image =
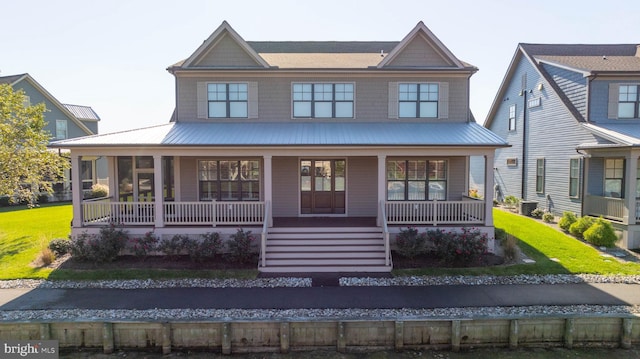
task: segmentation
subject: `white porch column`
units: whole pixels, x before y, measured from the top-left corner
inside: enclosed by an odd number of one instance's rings
[[[378,155],[377,177],[378,187],[378,199],[377,203],[378,207],[377,212],[378,213],[377,218],[377,225],[381,226],[383,222],[382,213],[380,207],[380,203],[386,200],[386,155]]]
[[[72,153],[71,154],[71,175],[72,197],[72,205],[73,211],[72,228],[81,228],[83,223],[82,212],[82,201],[83,197],[82,192],[82,182],[80,177],[81,157]]]
[[[158,228],[164,227],[164,219],[163,215],[164,199],[163,187],[162,164],[162,156],[158,155],[153,155],[154,163],[154,192],[155,196],[154,203],[155,223],[155,227]]]
[[[264,169],[264,197],[265,205],[271,205],[271,209],[273,208],[272,204],[273,198],[273,182],[272,159],[272,155],[263,155]],[[267,220],[269,228],[273,226],[273,214],[270,209]]]
[[[106,159],[107,164],[107,168],[109,179],[109,196],[113,198],[112,201],[119,201],[119,186],[116,171],[117,161],[117,157],[113,156],[108,156]]]
[[[493,197],[494,193],[493,189],[494,185],[494,153],[492,153],[484,156],[485,160],[485,196],[484,194],[485,202],[485,226],[493,226],[493,216],[492,212],[493,208]]]
[[[638,154],[632,151],[630,154],[625,157],[626,164],[625,183],[624,195],[625,199],[625,208],[626,208],[623,219],[623,224],[635,224],[636,220],[636,185],[638,164],[637,166],[638,158]]]

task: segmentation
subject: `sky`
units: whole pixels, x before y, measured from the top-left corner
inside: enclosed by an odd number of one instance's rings
[[[99,132],[106,133],[167,123],[175,105],[175,82],[167,67],[189,56],[225,19],[245,41],[400,41],[421,21],[460,59],[480,69],[471,79],[470,107],[478,122],[483,123],[506,71],[519,43],[640,43],[640,0],[545,0],[527,1],[505,0],[437,0],[268,0],[120,0],[98,1],[76,0],[24,0],[1,2],[0,76],[28,73],[62,103],[91,106],[100,117]]]

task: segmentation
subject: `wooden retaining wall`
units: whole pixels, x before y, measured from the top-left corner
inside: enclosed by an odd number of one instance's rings
[[[282,352],[327,349],[340,352],[391,349],[450,349],[454,351],[480,347],[536,347],[563,346],[569,348],[580,346],[615,347],[629,348],[633,345],[640,343],[640,318],[634,316],[614,317],[593,316],[564,318],[552,317],[457,320],[365,320],[261,321],[119,322],[44,322],[38,323],[6,322],[0,323],[0,340],[57,340],[61,349],[87,348],[102,349],[106,354],[118,349],[127,349],[161,351],[166,354],[174,350],[191,349],[218,352],[225,354],[253,352]]]

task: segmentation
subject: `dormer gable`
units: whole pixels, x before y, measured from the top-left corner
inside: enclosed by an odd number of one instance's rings
[[[465,68],[465,65],[458,59],[451,52],[421,21],[416,26],[376,67],[380,68],[401,67],[413,67],[426,68],[433,67],[440,68],[444,67],[457,68]]]
[[[198,49],[181,64],[181,68],[269,68],[269,64],[256,52],[247,43],[225,20],[203,43]]]

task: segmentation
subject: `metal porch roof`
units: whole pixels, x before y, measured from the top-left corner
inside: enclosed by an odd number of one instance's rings
[[[494,133],[474,122],[439,123],[391,122],[245,122],[178,122],[152,127],[114,133],[89,136],[53,142],[50,146],[60,148],[110,146],[372,146],[479,146],[502,147],[509,145]]]

